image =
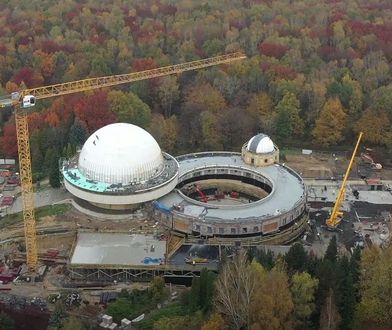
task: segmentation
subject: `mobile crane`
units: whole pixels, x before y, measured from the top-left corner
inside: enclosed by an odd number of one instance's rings
[[[36,228],[32,179],[30,149],[27,116],[28,109],[34,106],[37,100],[92,90],[148,79],[166,76],[167,75],[178,74],[187,71],[228,63],[247,58],[241,51],[200,60],[173,65],[132,73],[100,77],[68,82],[23,90],[4,97],[0,97],[0,108],[10,106],[14,106],[17,135],[17,140],[19,159],[21,189],[22,195],[24,228],[26,247],[26,259],[29,270],[33,273],[37,270],[38,256],[36,234]]]
[[[347,181],[351,171],[356,154],[361,140],[364,132],[360,132],[359,136],[357,140],[356,145],[353,152],[348,166],[345,175],[340,189],[338,193],[337,198],[330,216],[326,221],[327,228],[331,230],[335,230],[342,219],[343,212],[341,210],[342,205],[345,198],[346,186]]]

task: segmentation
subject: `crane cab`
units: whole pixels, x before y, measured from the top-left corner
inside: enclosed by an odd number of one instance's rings
[[[23,97],[22,104],[22,108],[27,108],[35,106],[35,96],[31,95],[27,95]]]

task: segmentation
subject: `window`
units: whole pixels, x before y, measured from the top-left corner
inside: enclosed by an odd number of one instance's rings
[[[254,158],[251,158],[251,164],[254,164]]]
[[[207,231],[208,233],[212,233],[212,227],[207,227]]]
[[[235,234],[236,232],[236,228],[231,228],[231,234]]]
[[[253,231],[254,232],[258,232],[259,231],[259,227],[258,226],[254,226]]]
[[[243,233],[247,233],[247,228],[245,227],[243,227],[242,230]]]
[[[200,231],[200,225],[196,225],[196,231]]]
[[[219,234],[224,234],[224,228],[219,228]]]
[[[267,163],[268,161],[268,159],[264,159],[264,162]]]

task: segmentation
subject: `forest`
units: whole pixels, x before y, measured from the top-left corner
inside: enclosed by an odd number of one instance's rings
[[[392,148],[392,85],[391,80],[392,38],[392,2],[388,0],[244,0],[240,1],[228,0],[195,1],[187,0],[147,0],[142,2],[134,0],[67,0],[56,2],[48,0],[3,0],[0,4],[0,96],[21,89],[99,76],[139,71],[208,57],[240,50],[247,54],[246,60],[202,70],[138,82],[120,87],[40,101],[28,116],[33,164],[34,180],[53,174],[52,184],[56,185],[56,168],[60,157],[70,158],[93,131],[107,124],[118,121],[136,124],[150,131],[165,151],[175,154],[205,150],[238,150],[245,141],[257,132],[267,133],[279,146],[307,146],[321,149],[352,144],[359,131],[364,131],[367,145],[383,147],[389,153]],[[2,111],[0,116],[1,140],[0,157],[17,157],[15,124],[11,108]]]
[[[191,288],[183,289],[173,302],[168,286],[165,287],[163,278],[155,277],[147,289],[123,289],[116,300],[108,304],[105,312],[112,316],[115,322],[120,322],[124,317],[132,319],[145,312],[147,317],[137,325],[139,330],[174,330],[179,329],[200,330],[310,330],[314,329],[329,330],[349,330],[353,329],[374,330],[387,330],[392,328],[392,290],[391,283],[392,269],[390,261],[392,257],[392,247],[382,250],[375,246],[362,251],[358,247],[351,255],[343,254],[334,236],[330,241],[324,256],[319,257],[307,252],[301,243],[296,243],[291,246],[286,255],[275,255],[270,251],[254,248],[250,250],[240,249],[232,255],[224,257],[225,261],[220,267],[218,275],[203,268],[199,277],[194,277]],[[95,321],[78,319],[65,311],[64,306],[58,304],[49,321],[49,329],[88,330]],[[156,310],[157,303],[162,307]]]
[[[0,96],[22,89],[100,76],[139,71],[239,51],[245,52],[248,58],[234,63],[87,93],[42,100],[28,113],[33,179],[39,180],[49,175],[52,186],[59,186],[59,159],[72,157],[94,131],[112,122],[128,122],[143,127],[155,137],[163,150],[175,155],[205,150],[239,150],[243,143],[257,132],[267,133],[280,146],[297,146],[322,149],[351,146],[359,132],[363,131],[366,145],[380,147],[392,156],[392,0],[384,0],[85,0],[1,0],[0,5]],[[381,251],[375,248],[348,257],[337,254],[336,242],[332,241],[323,259],[308,255],[300,245],[294,245],[286,256],[275,259],[270,254],[256,253],[229,260],[215,279],[206,272],[181,299],[181,306],[146,327],[162,330],[173,329],[179,324],[188,329],[308,329],[392,329],[391,248]],[[0,157],[17,157],[15,120],[11,109],[0,109]],[[127,309],[135,295],[124,293],[121,298]],[[130,311],[109,306],[119,319]],[[241,287],[241,298],[227,288],[231,286]],[[148,294],[148,304],[161,294]]]

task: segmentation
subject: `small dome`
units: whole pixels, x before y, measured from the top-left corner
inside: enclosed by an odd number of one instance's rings
[[[86,141],[79,156],[79,161],[78,166],[81,173],[91,180],[112,184],[116,184],[120,183],[125,184],[134,182],[138,183],[146,181],[160,172],[163,166],[163,158],[161,150],[155,139],[145,130],[135,125],[124,123],[116,123],[105,126],[93,133]]]
[[[260,133],[251,138],[248,143],[246,149],[251,152],[259,154],[262,153],[270,153],[274,151],[274,145],[270,137],[262,133]]]

